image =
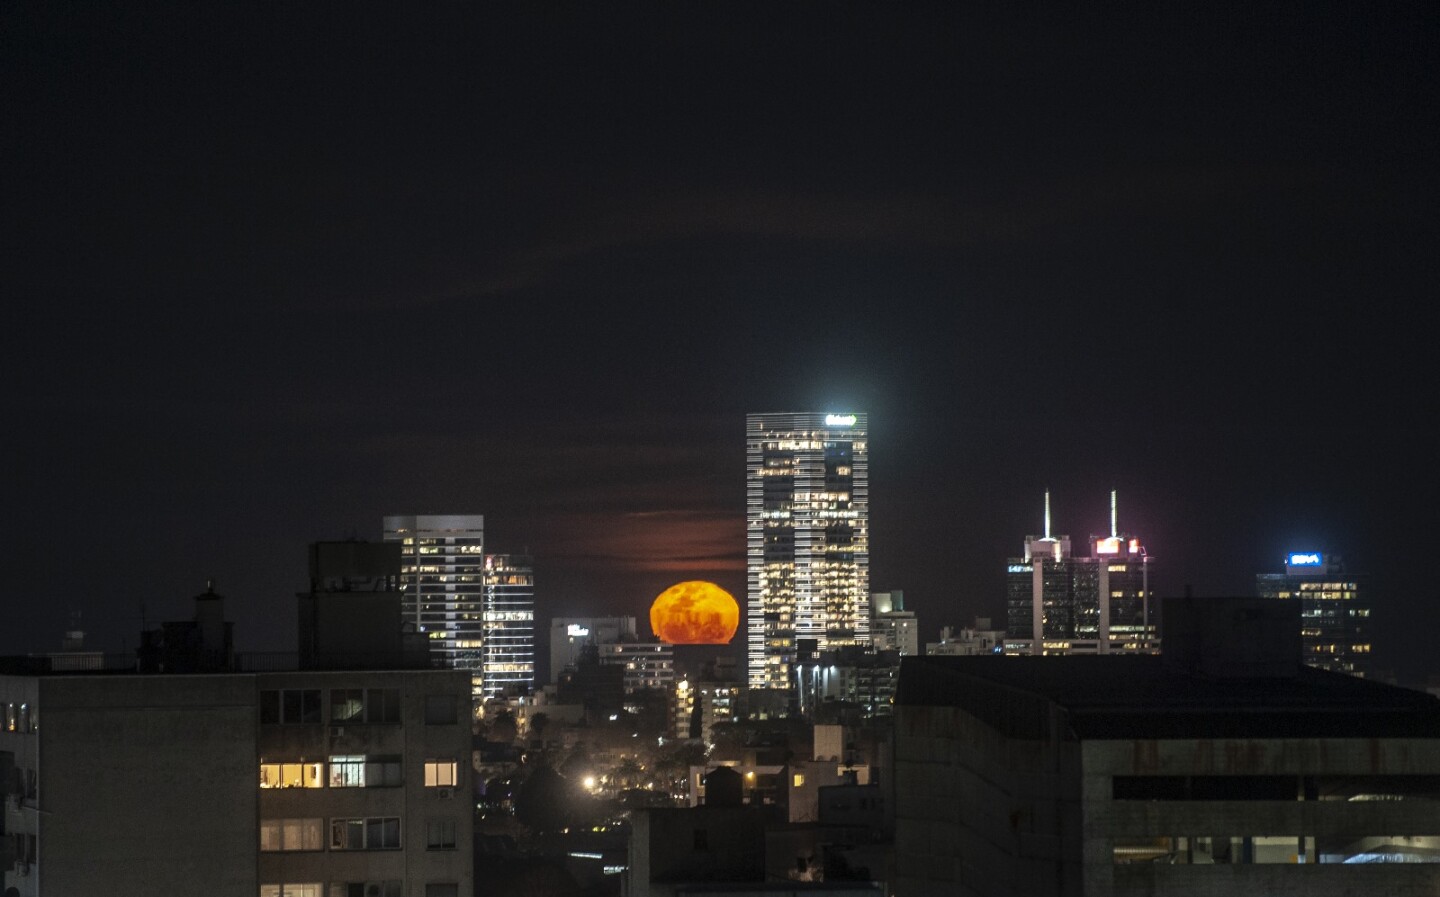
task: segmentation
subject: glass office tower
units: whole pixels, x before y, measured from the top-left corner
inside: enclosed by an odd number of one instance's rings
[[[484,554],[484,519],[482,515],[385,516],[383,539],[402,543],[402,583],[404,618],[431,639],[431,652],[447,667],[471,671],[473,694],[477,699],[496,696],[509,690],[534,686],[534,610],[533,565],[529,556]]]
[[[495,554],[485,556],[482,656],[483,693],[487,697],[497,697],[507,694],[529,693],[533,689],[535,674],[534,582],[533,560],[527,555]]]
[[[816,650],[845,645],[869,645],[868,446],[866,414],[766,413],[747,415],[747,628],[748,683],[751,689],[790,689],[799,640],[814,644]]]
[[[1371,652],[1370,623],[1371,608],[1362,596],[1361,582],[1355,577],[1347,574],[1341,557],[1314,552],[1299,552],[1287,555],[1285,574],[1257,574],[1257,592],[1260,597],[1301,600],[1301,639],[1304,663],[1313,667],[1346,673],[1363,678],[1368,671]]]
[[[1007,566],[1007,608],[1006,653],[1032,654],[1115,653],[1154,653],[1158,651],[1158,621],[1150,591],[1150,559],[1139,539],[1119,532],[1116,517],[1116,494],[1111,492],[1111,535],[1090,537],[1091,557],[1072,556],[1070,536],[1051,534],[1049,496],[1045,497],[1044,536],[1027,536],[1023,556],[1009,558]]]

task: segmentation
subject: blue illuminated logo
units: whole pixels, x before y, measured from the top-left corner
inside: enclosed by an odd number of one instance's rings
[[[1322,564],[1322,555],[1318,553],[1294,553],[1289,555],[1287,563],[1291,566],[1316,566]]]
[[[1007,569],[1009,573],[1027,573],[1032,572],[1032,566],[1023,564],[1017,565],[1011,564],[1013,565],[1008,565]]]

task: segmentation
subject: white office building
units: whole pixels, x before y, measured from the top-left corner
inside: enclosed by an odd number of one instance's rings
[[[867,415],[855,413],[760,413],[747,415],[747,642],[748,682],[750,689],[792,689],[799,641],[814,642],[817,649],[870,644],[869,581],[868,434]]]
[[[478,699],[531,689],[534,679],[534,583],[532,559],[522,555],[486,555],[483,515],[413,515],[384,517],[384,540],[402,543],[402,580],[404,619],[431,640],[431,652],[441,657],[445,666],[471,672],[473,696]]]

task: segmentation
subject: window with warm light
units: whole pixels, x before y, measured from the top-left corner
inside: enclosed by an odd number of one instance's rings
[[[799,788],[803,786],[805,781],[804,775],[796,773],[793,777],[793,787]]]
[[[458,782],[458,763],[453,760],[426,760],[424,767],[424,786],[429,787],[454,787]]]
[[[262,762],[260,766],[260,788],[320,788],[324,786],[323,775],[324,764],[317,762]]]

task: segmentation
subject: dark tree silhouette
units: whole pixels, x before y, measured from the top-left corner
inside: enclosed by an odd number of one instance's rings
[[[567,779],[548,765],[543,765],[534,770],[520,787],[515,798],[515,815],[518,820],[536,832],[548,832],[557,831],[567,826],[574,804],[578,797]]]

